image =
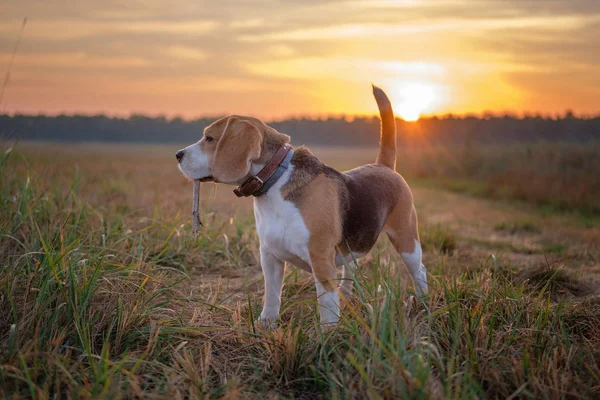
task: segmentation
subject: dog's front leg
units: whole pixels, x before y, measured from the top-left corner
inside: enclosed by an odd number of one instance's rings
[[[261,247],[260,253],[261,255],[261,265],[264,277],[265,295],[263,308],[259,320],[262,325],[267,328],[275,328],[275,322],[279,315],[281,303],[281,294],[285,265],[283,261],[277,258],[265,249]]]

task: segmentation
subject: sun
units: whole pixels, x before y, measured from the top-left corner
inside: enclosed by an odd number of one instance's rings
[[[423,112],[430,111],[432,107],[439,101],[440,96],[438,88],[432,84],[417,82],[399,84],[396,89],[397,97],[402,100],[396,105],[395,110],[398,116],[399,116],[406,121],[415,121],[419,119]]]
[[[416,121],[420,118],[422,112],[421,108],[416,105],[417,104],[412,104],[410,100],[406,100],[399,104],[397,113],[403,120],[411,122]]]

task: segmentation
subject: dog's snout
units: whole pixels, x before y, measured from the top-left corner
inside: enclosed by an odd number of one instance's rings
[[[175,155],[177,160],[180,161],[183,157],[185,153],[185,151],[184,150],[180,150],[178,151],[177,151]]]

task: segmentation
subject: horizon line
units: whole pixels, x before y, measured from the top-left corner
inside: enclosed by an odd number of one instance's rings
[[[395,119],[410,123],[415,123],[421,120],[442,119],[462,119],[471,118],[484,119],[508,117],[519,119],[535,118],[540,117],[544,119],[565,119],[570,113],[574,119],[586,120],[600,118],[600,111],[596,113],[579,113],[567,107],[563,112],[550,112],[512,111],[508,110],[456,113],[452,112],[424,114],[414,121],[406,121],[399,115],[394,113]],[[229,113],[209,114],[190,117],[174,114],[163,114],[136,112],[118,114],[114,113],[62,112],[47,112],[30,113],[15,111],[17,112],[0,112],[0,117],[8,116],[12,118],[17,116],[26,117],[47,117],[51,118],[62,117],[105,117],[111,119],[130,119],[136,117],[142,117],[152,119],[164,119],[168,121],[180,120],[187,122],[210,119],[216,120],[226,116],[243,114]],[[378,113],[324,113],[315,115],[305,114],[290,114],[284,117],[258,118],[266,122],[274,123],[292,120],[306,119],[316,121],[328,119],[343,119],[350,122],[356,119],[380,118]]]

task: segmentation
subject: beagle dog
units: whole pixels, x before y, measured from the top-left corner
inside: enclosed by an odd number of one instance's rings
[[[239,196],[254,195],[254,212],[260,243],[260,256],[265,288],[264,304],[259,321],[266,326],[273,324],[280,312],[282,286],[286,262],[311,273],[315,281],[321,324],[336,325],[340,315],[340,294],[350,295],[353,288],[352,273],[356,264],[352,262],[371,250],[381,232],[385,232],[395,248],[400,254],[411,275],[417,295],[426,294],[428,289],[426,271],[422,261],[422,251],[419,239],[416,213],[411,191],[405,180],[396,171],[396,131],[394,114],[388,96],[379,88],[373,85],[373,93],[380,112],[381,122],[380,148],[375,163],[362,166],[346,172],[340,172],[324,164],[305,147],[293,148],[290,144],[290,137],[277,131],[256,118],[234,115],[222,118],[205,128],[203,137],[197,142],[175,153],[180,169],[189,179],[224,183],[239,186],[234,192]],[[338,281],[338,267],[342,267],[342,280]]]

